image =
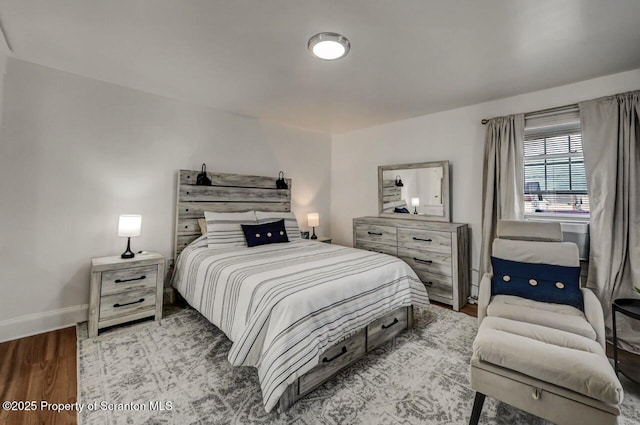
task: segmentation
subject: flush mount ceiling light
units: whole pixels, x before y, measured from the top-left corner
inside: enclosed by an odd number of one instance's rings
[[[315,35],[309,39],[308,48],[312,55],[320,59],[327,60],[335,60],[346,56],[350,49],[350,43],[347,38],[337,33],[324,32]]]

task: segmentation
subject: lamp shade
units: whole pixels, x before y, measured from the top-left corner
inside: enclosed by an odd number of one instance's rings
[[[416,207],[420,205],[420,203],[419,198],[415,197],[416,198],[411,198],[411,206]]]
[[[308,226],[311,227],[318,227],[319,225],[319,214],[317,213],[308,213],[307,217],[308,221]]]
[[[123,237],[135,237],[140,235],[141,229],[141,215],[120,215],[119,218],[118,232],[118,236]]]

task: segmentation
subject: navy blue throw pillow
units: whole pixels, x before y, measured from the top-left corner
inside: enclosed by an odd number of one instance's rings
[[[394,209],[394,213],[405,213],[409,214],[410,213],[408,209],[404,207],[400,208],[396,207]]]
[[[569,305],[584,311],[583,295],[580,289],[580,267],[573,267],[543,264],[518,262],[492,257],[491,258],[493,270],[492,287],[492,295],[511,295],[542,302]]]
[[[263,224],[253,225],[241,225],[248,247],[251,247],[268,244],[289,242],[285,228],[284,219]]]

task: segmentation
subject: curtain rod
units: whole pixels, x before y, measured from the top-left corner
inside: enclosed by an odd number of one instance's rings
[[[559,110],[573,108],[578,108],[578,104],[576,103],[572,103],[574,104],[570,104],[562,106],[549,108],[544,109],[525,113],[525,115],[534,114],[540,114],[549,112],[553,112]],[[488,119],[482,119],[481,122],[485,126],[492,118]]]

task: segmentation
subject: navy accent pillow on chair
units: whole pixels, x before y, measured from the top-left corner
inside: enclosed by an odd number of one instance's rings
[[[263,224],[253,225],[247,225],[243,224],[241,225],[248,247],[251,247],[268,244],[289,242],[285,227],[285,220],[283,219],[276,221]]]
[[[583,296],[580,287],[580,267],[573,267],[533,263],[520,262],[491,257],[493,271],[492,284],[492,295],[511,295],[542,302],[569,305],[584,311]]]
[[[404,213],[408,214],[410,213],[408,209],[403,207],[401,208],[395,207],[394,209],[394,213]]]

